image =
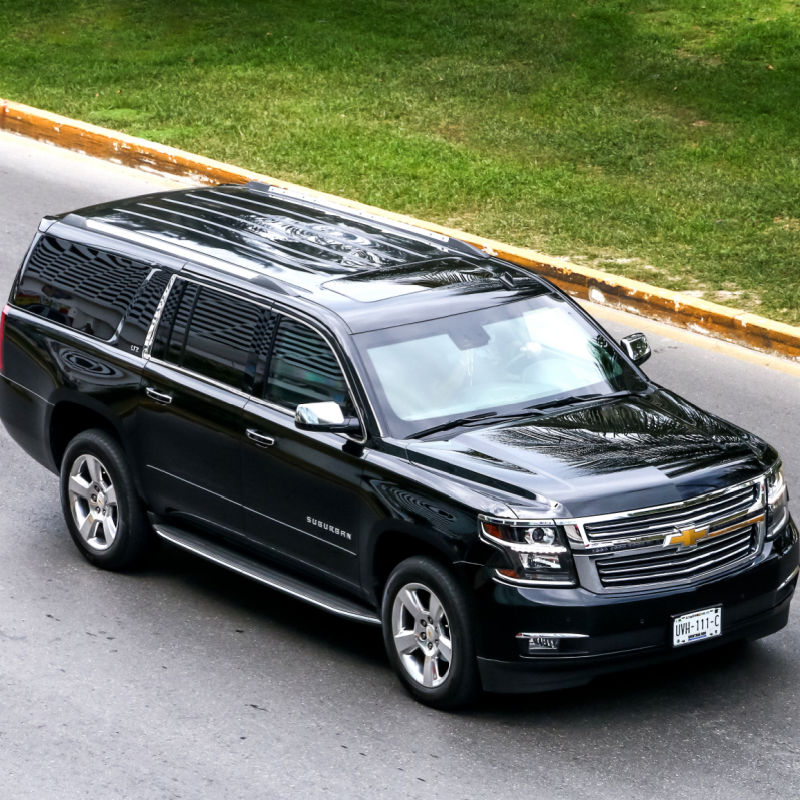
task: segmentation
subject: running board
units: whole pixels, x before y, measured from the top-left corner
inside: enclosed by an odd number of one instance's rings
[[[153,526],[156,533],[162,538],[182,548],[224,567],[298,599],[343,617],[366,623],[380,625],[380,620],[376,613],[365,605],[317,587],[273,567],[266,566],[260,562],[220,545],[173,526],[158,523]]]

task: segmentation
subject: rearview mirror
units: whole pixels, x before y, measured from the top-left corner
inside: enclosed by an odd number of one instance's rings
[[[652,354],[650,346],[644,333],[639,332],[627,336],[622,339],[620,343],[628,356],[635,364],[639,365],[645,362]]]
[[[344,433],[358,433],[361,429],[359,419],[351,417],[345,417],[340,406],[336,402],[328,401],[324,402],[298,404],[296,408],[295,417],[295,424],[297,428],[304,430],[337,432]]]

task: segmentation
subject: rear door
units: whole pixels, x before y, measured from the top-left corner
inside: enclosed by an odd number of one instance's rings
[[[145,366],[137,414],[137,441],[145,491],[153,511],[186,526],[236,537],[243,537],[240,458],[242,442],[242,412],[252,383],[257,357],[257,339],[266,318],[266,308],[216,287],[178,278],[173,283],[157,329],[150,359]]]

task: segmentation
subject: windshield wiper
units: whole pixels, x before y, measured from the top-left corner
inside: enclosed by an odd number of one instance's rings
[[[633,393],[628,390],[622,390],[610,393],[590,393],[577,395],[573,395],[540,404],[534,404],[527,406],[525,410],[530,413],[534,413],[541,411],[603,399],[612,399],[630,395]]]
[[[594,393],[569,396],[541,404],[532,404],[518,411],[500,414],[496,411],[488,411],[453,419],[421,430],[409,435],[409,439],[423,438],[427,435],[452,429],[491,419],[491,423],[498,423],[521,418],[538,416],[540,412],[556,408],[602,399],[623,397],[632,394],[628,389],[610,393]]]
[[[421,438],[429,434],[443,431],[463,426],[468,426],[486,420],[490,420],[491,424],[500,423],[521,418],[537,416],[537,411],[527,408],[522,410],[514,412],[501,414],[495,411],[485,412],[459,418],[427,428],[410,435],[408,438]]]
[[[468,425],[489,418],[498,416],[497,411],[488,411],[454,419],[416,432],[408,436],[408,438],[421,438],[430,434],[455,428]]]

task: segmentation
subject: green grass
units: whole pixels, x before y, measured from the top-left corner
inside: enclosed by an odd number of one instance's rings
[[[492,4],[470,0],[310,0],[306,2],[239,0],[63,0],[0,0],[0,95],[193,151],[303,184],[546,252],[798,324],[800,315],[800,3],[774,0],[496,0]]]

